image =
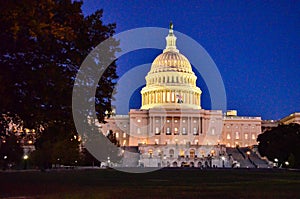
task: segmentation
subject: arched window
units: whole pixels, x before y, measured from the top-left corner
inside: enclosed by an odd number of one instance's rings
[[[190,151],[190,158],[195,158],[195,151],[196,150],[192,149]]]
[[[230,140],[231,138],[230,134],[228,132],[227,137],[227,139]]]
[[[150,158],[152,158],[153,152],[153,150],[151,149],[149,149],[148,152]]]
[[[173,158],[174,156],[174,151],[175,150],[171,149],[170,148],[169,153],[170,158]]]

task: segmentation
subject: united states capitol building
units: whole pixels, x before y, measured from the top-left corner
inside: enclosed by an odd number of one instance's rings
[[[171,24],[166,40],[166,46],[162,53],[155,58],[146,77],[146,85],[141,91],[142,103],[140,109],[131,109],[128,115],[116,115],[107,119],[105,124],[101,124],[101,130],[104,134],[112,130],[120,144],[124,149],[123,166],[164,167],[178,167],[182,166],[201,167],[232,167],[235,160],[235,154],[242,151],[234,151],[236,146],[243,147],[249,147],[257,144],[256,138],[262,131],[262,121],[261,117],[238,116],[235,110],[224,113],[220,110],[205,110],[201,108],[201,88],[197,87],[196,82],[197,77],[193,71],[189,61],[180,51],[176,46],[176,37],[173,31],[173,27]],[[126,154],[127,151],[134,152],[135,155]]]

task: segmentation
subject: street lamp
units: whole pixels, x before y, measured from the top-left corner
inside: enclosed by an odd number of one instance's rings
[[[110,164],[110,157],[106,158],[109,159],[107,161],[108,165],[107,165],[109,168]]]
[[[289,162],[287,161],[285,161],[285,165],[288,166],[289,164]]]
[[[278,159],[276,157],[274,160],[275,163],[274,164],[275,167],[278,167]]]
[[[27,161],[29,157],[28,155],[24,155],[23,157],[24,161],[24,168],[26,171],[27,167]]]

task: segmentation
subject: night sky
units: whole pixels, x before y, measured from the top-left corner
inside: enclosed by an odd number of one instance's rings
[[[240,116],[260,116],[264,119],[279,119],[294,112],[300,112],[300,5],[300,1],[274,1],[270,2],[256,1],[162,1],[123,1],[111,0],[107,1],[91,0],[84,0],[83,9],[85,15],[90,14],[98,9],[104,9],[104,24],[116,22],[117,26],[117,33],[134,28],[147,27],[157,27],[168,28],[170,20],[174,23],[174,29],[189,36],[202,45],[214,61],[222,76],[226,91],[228,109],[237,109]],[[140,50],[120,57],[118,61],[118,73],[120,77],[133,67],[143,64],[152,62],[161,52],[160,50]],[[199,75],[197,85],[202,89],[202,107],[210,110],[210,98],[204,81]],[[130,108],[140,108],[139,90],[137,90],[130,100]],[[140,88],[143,86],[138,84],[136,88]],[[162,42],[165,43],[165,38],[161,38]]]

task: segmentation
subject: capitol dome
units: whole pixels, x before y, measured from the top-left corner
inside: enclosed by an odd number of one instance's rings
[[[201,109],[200,102],[201,91],[196,85],[196,80],[197,78],[192,70],[191,64],[185,56],[180,53],[176,46],[176,37],[173,31],[173,26],[174,25],[170,24],[169,34],[166,38],[166,47],[162,54],[158,55],[154,60],[151,66],[151,68],[145,79],[146,79],[146,87],[143,88],[141,92],[142,96],[142,105],[141,109],[161,108]]]
[[[150,73],[169,72],[171,71],[189,73],[194,74],[192,70],[191,64],[185,56],[178,52],[173,51],[169,50],[171,51],[167,51],[159,55],[153,62],[151,68]]]

